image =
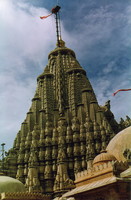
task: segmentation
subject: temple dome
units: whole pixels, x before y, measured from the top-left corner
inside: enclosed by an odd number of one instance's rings
[[[123,154],[126,149],[130,149],[131,147],[131,126],[123,130],[113,137],[111,141],[109,143],[106,149],[107,151],[115,156],[118,161],[126,161],[126,159],[123,155]]]
[[[70,49],[65,46],[65,42],[63,41],[61,41],[61,46],[59,47],[57,46],[54,50],[49,53],[48,58],[49,59],[50,59],[52,55],[53,57],[55,54],[55,56],[59,54],[57,53],[61,52],[62,55],[67,54],[69,54],[75,58],[76,58],[75,52],[71,49]]]
[[[6,176],[0,176],[0,193],[7,192],[12,192],[10,193],[15,192],[25,192],[26,190],[24,184],[20,182],[20,181],[10,177]]]
[[[97,166],[110,161],[115,161],[116,160],[115,156],[106,151],[102,151],[99,155],[96,156],[93,162],[93,166]]]

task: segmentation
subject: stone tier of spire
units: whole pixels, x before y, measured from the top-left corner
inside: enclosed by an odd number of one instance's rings
[[[8,170],[8,175],[14,177],[15,177],[24,183],[30,192],[38,192],[40,191],[46,194],[53,194],[58,197],[60,193],[63,193],[74,187],[73,181],[76,173],[80,171],[85,170],[90,167],[95,156],[100,153],[101,150],[105,149],[109,141],[118,132],[118,126],[110,109],[110,102],[107,102],[105,106],[102,107],[98,105],[93,89],[87,77],[85,70],[80,65],[76,59],[75,53],[70,49],[66,48],[63,41],[61,41],[61,47],[58,47],[48,55],[49,61],[44,71],[37,79],[37,89],[30,108],[25,120],[21,125],[21,128],[16,137],[13,148],[8,153],[8,155],[5,160],[5,166]]]

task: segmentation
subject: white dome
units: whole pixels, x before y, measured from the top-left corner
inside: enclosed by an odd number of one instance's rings
[[[15,179],[7,176],[0,176],[0,193],[7,192],[25,192],[26,190],[24,184],[18,180]]]
[[[113,137],[112,139],[109,143],[106,149],[108,152],[115,156],[118,161],[126,161],[126,159],[123,155],[124,151],[127,149],[131,149],[131,126],[123,130]]]

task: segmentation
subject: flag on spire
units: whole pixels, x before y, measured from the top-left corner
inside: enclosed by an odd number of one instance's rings
[[[115,96],[118,92],[123,91],[130,91],[131,89],[121,89],[117,90],[117,91],[113,93],[113,96]]]
[[[45,16],[41,16],[40,19],[44,19],[52,15],[53,13],[48,14],[50,15]]]
[[[60,8],[60,6],[55,6],[57,7],[52,8],[51,13],[49,15],[45,16],[41,16],[40,19],[44,19],[52,15],[53,14],[55,14],[59,12]]]

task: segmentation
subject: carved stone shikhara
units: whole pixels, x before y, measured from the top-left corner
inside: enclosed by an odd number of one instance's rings
[[[89,168],[95,156],[100,153],[101,150],[105,149],[110,140],[118,131],[118,125],[110,109],[110,101],[103,107],[98,104],[93,89],[88,79],[84,70],[76,59],[75,53],[70,49],[65,47],[61,41],[61,47],[57,47],[54,51],[50,52],[48,64],[45,68],[44,72],[37,78],[37,88],[30,108],[25,120],[23,122],[14,142],[14,146],[5,159],[5,169],[8,176],[15,177],[24,183],[27,189],[32,192],[34,191],[39,192],[39,191],[45,194],[54,194],[55,197],[74,187],[75,173]]]

